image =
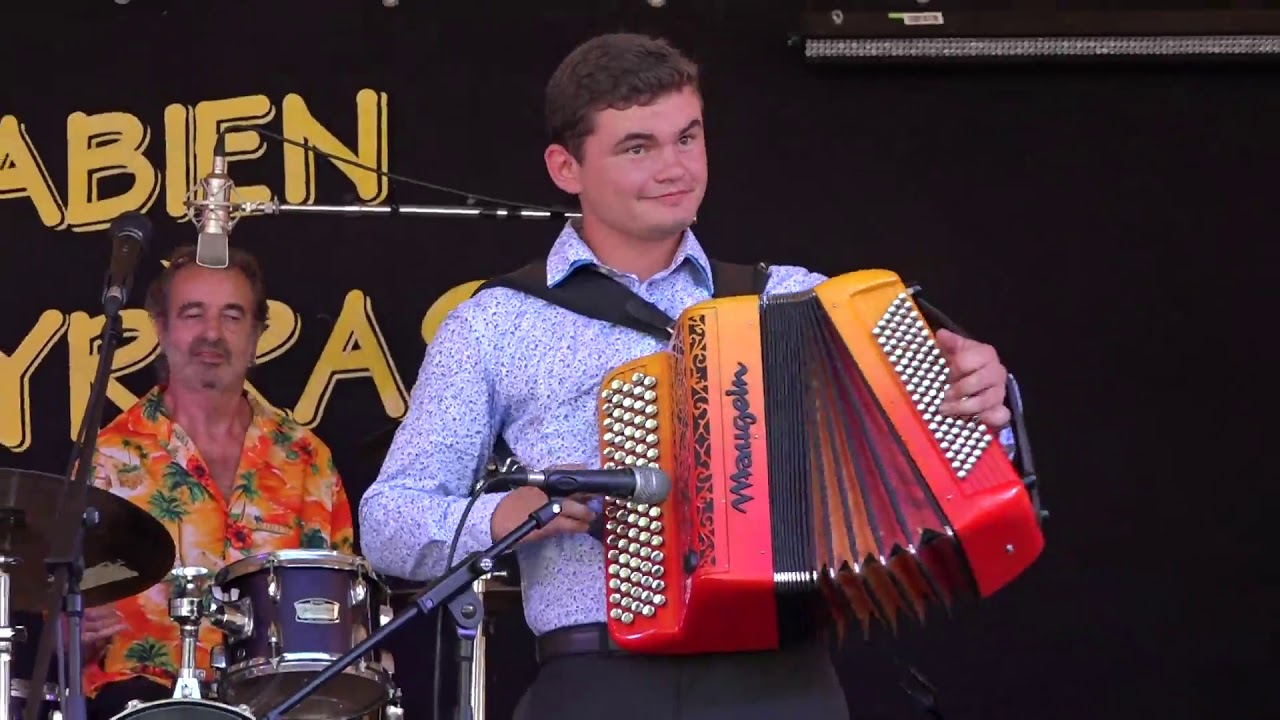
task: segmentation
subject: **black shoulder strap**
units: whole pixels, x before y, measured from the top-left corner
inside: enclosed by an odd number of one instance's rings
[[[644,332],[664,341],[671,339],[671,321],[663,312],[634,293],[625,286],[591,267],[584,266],[573,271],[560,283],[553,287],[547,287],[544,263],[534,263],[509,274],[495,278],[479,286],[475,293],[495,287],[504,287],[520,291],[581,315]]]
[[[760,295],[766,292],[769,276],[769,266],[764,263],[749,265],[723,262],[711,259],[712,280],[714,291],[713,297],[722,298],[749,295]]]
[[[581,315],[649,334],[663,342],[670,341],[675,321],[664,312],[620,283],[590,266],[584,266],[575,270],[554,287],[547,287],[545,261],[536,261],[513,272],[485,281],[473,292],[473,296],[490,288],[504,287],[522,292]],[[727,263],[711,260],[713,297],[720,298],[764,293],[768,282],[769,268],[766,264],[750,265]],[[500,434],[496,441],[495,454],[500,464],[513,454]]]
[[[545,265],[539,261],[525,266],[514,272],[490,280],[479,286],[473,294],[495,287],[504,287],[520,291],[584,316],[647,333],[665,342],[670,339],[674,320],[661,310],[626,287],[592,267],[584,266],[574,271],[554,287],[546,287]],[[769,269],[766,264],[748,265],[711,260],[713,297],[719,298],[763,294],[767,288]]]

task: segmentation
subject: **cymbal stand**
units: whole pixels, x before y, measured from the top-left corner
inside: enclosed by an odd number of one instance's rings
[[[12,686],[12,657],[15,643],[25,642],[25,628],[10,626],[11,568],[21,561],[17,558],[0,555],[0,687],[4,688],[5,695],[0,704],[0,720],[11,720],[9,693]]]
[[[208,569],[201,567],[184,567],[173,570],[169,577],[170,585],[169,616],[179,625],[181,642],[180,666],[174,686],[173,699],[201,698],[200,679],[195,666],[200,625],[208,606],[207,595],[210,577]]]
[[[48,666],[55,646],[54,630],[62,613],[67,617],[66,684],[61,693],[63,717],[67,720],[87,720],[83,688],[83,662],[81,649],[83,606],[81,585],[84,569],[84,532],[98,523],[97,509],[88,506],[87,499],[106,399],[106,390],[116,349],[123,334],[122,320],[120,314],[123,298],[109,294],[105,303],[105,317],[98,354],[98,361],[85,414],[82,418],[77,457],[72,472],[68,473],[58,517],[63,527],[53,534],[51,553],[45,561],[53,580],[50,584],[46,620],[38,645],[30,684],[32,688],[41,688],[46,681]],[[33,692],[26,705],[22,720],[38,720],[42,694]]]

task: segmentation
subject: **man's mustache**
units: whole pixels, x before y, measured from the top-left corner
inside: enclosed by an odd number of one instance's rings
[[[229,347],[222,341],[208,341],[198,340],[193,342],[189,349],[189,355],[195,355],[202,352],[215,352],[225,357],[229,357],[230,353]]]

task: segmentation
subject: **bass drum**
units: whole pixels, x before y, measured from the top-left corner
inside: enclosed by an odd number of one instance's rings
[[[145,703],[138,701],[129,704],[123,712],[115,716],[114,720],[256,720],[245,706],[234,707],[207,700],[191,698],[193,699],[169,699]]]

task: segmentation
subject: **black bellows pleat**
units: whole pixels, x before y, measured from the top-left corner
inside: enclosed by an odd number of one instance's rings
[[[923,620],[929,600],[948,602],[957,579],[950,577],[955,558],[931,541],[947,522],[938,503],[877,396],[820,299],[811,292],[763,297],[760,314],[774,569],[780,598],[792,592],[821,590],[832,613],[856,616],[866,630],[874,617],[893,627],[905,611]]]
[[[768,420],[766,449],[768,454],[769,494],[773,531],[772,543],[775,578],[784,573],[801,573],[814,570],[814,553],[808,497],[809,462],[806,452],[810,446],[805,419],[806,396],[803,373],[797,371],[802,356],[803,340],[796,315],[803,310],[803,303],[788,300],[786,296],[763,298],[761,308],[762,358],[766,416]],[[791,586],[784,582],[779,589],[787,589]]]

